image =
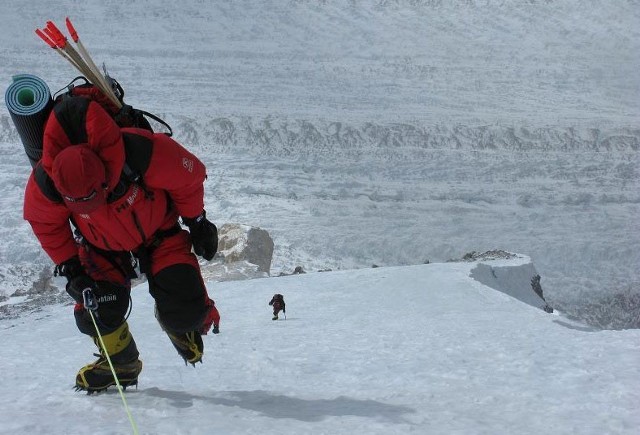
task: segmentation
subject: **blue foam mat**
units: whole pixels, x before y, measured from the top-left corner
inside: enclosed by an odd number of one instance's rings
[[[48,86],[43,80],[36,76],[29,74],[20,74],[12,77],[13,81],[7,89],[5,93],[5,101],[8,109],[12,114],[20,116],[29,116],[40,112],[46,109],[52,97]],[[27,99],[29,104],[24,104]],[[21,94],[24,98],[19,98]]]

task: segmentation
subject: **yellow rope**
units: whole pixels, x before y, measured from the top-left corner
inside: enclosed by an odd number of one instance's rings
[[[127,404],[125,396],[121,385],[116,374],[115,369],[110,358],[105,345],[92,311],[93,310],[88,309],[91,318],[97,333],[98,338],[103,350],[113,375],[120,395],[129,419],[131,425],[133,430],[133,435],[138,435],[139,433],[133,417]]]

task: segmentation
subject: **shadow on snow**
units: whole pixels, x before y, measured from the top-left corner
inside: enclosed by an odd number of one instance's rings
[[[237,391],[221,392],[225,396],[219,395],[206,396],[176,391],[167,391],[156,388],[151,388],[140,391],[140,393],[150,396],[168,399],[175,408],[188,408],[194,405],[194,401],[204,401],[216,405],[237,407],[257,412],[271,418],[289,418],[309,422],[319,421],[330,416],[353,416],[385,419],[397,423],[411,423],[403,418],[403,414],[414,413],[415,410],[406,406],[392,405],[372,400],[361,400],[342,396],[332,399],[320,399],[310,400],[290,397],[258,390],[254,391]]]

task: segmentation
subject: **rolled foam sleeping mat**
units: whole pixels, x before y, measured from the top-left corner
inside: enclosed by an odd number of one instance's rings
[[[53,101],[50,90],[45,82],[37,76],[26,74],[12,76],[13,81],[5,93],[5,102],[13,122],[17,130],[32,167],[40,160],[42,153],[44,127],[53,106]]]

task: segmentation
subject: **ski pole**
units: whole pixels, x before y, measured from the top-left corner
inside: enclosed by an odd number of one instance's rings
[[[110,92],[110,97],[114,102],[119,109],[122,105],[113,92],[112,88],[108,84],[105,77],[101,73],[83,44],[78,35],[76,30],[71,21],[67,16],[66,18],[66,25],[70,35],[71,35],[72,39],[76,44],[81,54],[86,61],[89,67],[95,74],[101,82],[102,86]]]
[[[82,293],[84,306],[90,316],[96,331],[99,341],[112,373],[117,387],[134,433],[136,435],[139,433],[133,417],[127,404],[123,389],[120,383],[109,355],[106,346],[100,333],[99,328],[95,319],[94,313],[98,308],[98,303],[92,290],[90,287],[84,289]]]
[[[47,27],[45,28],[45,32],[53,36],[53,39],[62,50],[69,54],[70,57],[74,59],[76,63],[82,67],[81,71],[104,93],[111,99],[118,100],[109,91],[108,87],[105,87],[99,71],[93,70],[84,57],[75,50],[64,35],[52,21],[47,21]]]
[[[46,43],[59,54],[73,65],[77,69],[81,72],[81,69],[76,62],[57,46],[55,42],[48,37],[41,29],[36,29],[36,34]]]
[[[115,95],[113,91],[97,68],[92,68],[89,62],[95,66],[86,49],[84,49],[87,59],[83,58],[83,56],[75,50],[64,35],[52,21],[47,21],[46,26],[43,30],[36,30],[36,34],[47,43],[50,47],[54,48],[62,55],[91,82],[107,96],[118,108],[122,107],[122,104]],[[77,33],[71,24],[66,27],[73,29],[73,33],[77,38]]]
[[[77,67],[80,72],[89,77],[93,73],[89,70],[88,66],[74,49],[69,46],[67,39],[52,21],[47,21],[46,26],[43,30],[45,34],[49,37],[49,39],[55,43],[57,48],[61,50],[68,58],[70,58]]]
[[[56,46],[61,52],[65,54],[68,59],[71,59],[73,65],[85,76],[89,79],[89,81],[95,84],[98,80],[81,57],[68,43],[67,39],[51,21],[47,21],[47,26],[42,30],[50,40],[54,42]]]

